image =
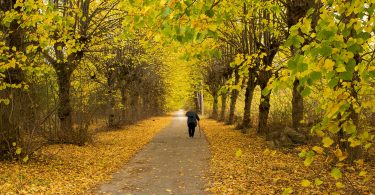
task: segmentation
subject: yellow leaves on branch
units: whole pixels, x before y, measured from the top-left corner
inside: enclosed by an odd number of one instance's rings
[[[93,144],[89,144],[83,147],[71,145],[54,145],[43,148],[33,161],[28,159],[30,163],[21,165],[17,164],[0,162],[0,194],[6,193],[37,194],[87,194],[89,190],[104,181],[110,179],[112,173],[119,169],[125,163],[138,151],[153,138],[155,134],[169,124],[171,117],[156,117],[140,122],[137,124],[125,127],[121,130],[109,132],[102,132],[95,135]]]

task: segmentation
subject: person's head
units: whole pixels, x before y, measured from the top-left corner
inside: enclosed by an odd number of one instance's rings
[[[185,106],[185,110],[188,111],[194,111],[194,109],[190,106]]]
[[[186,104],[185,109],[186,111],[190,111],[198,113],[198,111],[195,106],[187,105]]]

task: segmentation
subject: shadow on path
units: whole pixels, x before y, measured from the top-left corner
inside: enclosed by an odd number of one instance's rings
[[[203,134],[200,136],[199,128],[196,128],[195,138],[189,138],[186,123],[185,111],[181,110],[175,113],[173,120],[170,125],[157,134],[151,142],[142,150],[138,153],[125,165],[123,169],[113,175],[113,179],[109,183],[103,184],[94,191],[95,194],[103,194],[107,193],[116,194],[205,194],[204,189],[205,182],[204,179],[204,171],[208,170],[209,154],[208,144]]]

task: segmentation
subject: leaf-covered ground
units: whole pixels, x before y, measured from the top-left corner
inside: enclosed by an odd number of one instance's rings
[[[280,194],[284,192],[293,192],[299,194],[320,194],[324,193],[353,194],[368,194],[375,193],[375,181],[374,177],[375,171],[374,166],[365,168],[367,171],[367,177],[358,176],[358,172],[353,170],[359,169],[361,165],[354,165],[347,168],[347,174],[337,181],[331,177],[329,167],[322,156],[309,167],[304,166],[303,159],[298,157],[298,153],[302,148],[293,149],[288,151],[275,150],[268,147],[264,139],[252,132],[247,135],[243,134],[232,126],[227,126],[212,120],[203,120],[201,124],[209,142],[212,157],[209,177],[211,181],[207,186],[213,194],[243,194],[247,193],[254,194]],[[369,181],[362,181],[366,178]],[[350,181],[348,183],[347,177]]]
[[[171,119],[170,117],[156,117],[140,122],[137,124],[125,127],[121,130],[109,132],[102,132],[95,135],[93,143],[82,147],[71,145],[54,145],[43,148],[35,158],[30,160],[27,164],[20,165],[16,163],[8,163],[0,162],[0,194],[87,194],[88,190],[103,181],[110,179],[112,173],[120,168],[126,162],[138,151],[153,138],[155,134],[168,125]]]

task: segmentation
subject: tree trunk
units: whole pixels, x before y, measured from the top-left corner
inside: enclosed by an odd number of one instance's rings
[[[218,94],[219,93],[215,92],[213,94],[213,100],[214,98],[213,105],[212,118],[215,119],[219,118],[218,117]]]
[[[252,70],[250,68],[249,71],[249,77],[245,94],[245,102],[243,119],[242,128],[242,132],[245,133],[246,133],[246,129],[251,127],[251,106],[253,97],[253,93],[256,86],[255,78],[256,76]]]
[[[349,110],[350,112],[350,117],[352,120],[354,125],[358,128],[359,126],[359,113],[357,113],[354,109],[353,104],[355,103],[352,103]],[[358,98],[358,94],[355,88],[355,86],[356,85],[352,84],[350,90],[351,97],[353,97],[358,103],[359,96]],[[358,71],[354,71],[353,76],[353,81],[351,82],[360,82],[360,77],[359,79]],[[361,57],[358,53],[354,55],[354,58],[356,62],[356,65],[360,64],[362,61]]]
[[[314,7],[315,3],[314,1],[306,0],[296,1],[290,0],[286,0],[287,6],[287,10],[286,12],[288,29],[291,29],[291,27],[298,23],[299,20],[306,15],[307,11],[312,7]],[[300,122],[303,118],[304,109],[303,104],[303,97],[300,92],[303,90],[298,90],[299,80],[296,78],[293,84],[292,110],[292,126],[297,132],[300,126]],[[292,45],[291,48],[292,56],[296,55],[295,54],[295,49]],[[316,24],[316,20],[313,20],[313,28],[315,28]]]
[[[371,114],[369,119],[371,121],[369,122],[371,127],[372,126],[375,126],[375,112],[374,112],[372,113]]]
[[[220,117],[220,121],[225,121],[226,107],[227,93],[223,93],[221,96],[221,101],[222,99],[221,104],[221,110]]]
[[[299,80],[297,79],[295,79],[293,84],[293,88],[292,107],[292,122],[293,128],[297,131],[299,131],[300,123],[303,119],[303,112],[304,108],[303,103],[303,97],[298,89],[299,84]]]
[[[228,124],[233,124],[234,122],[234,116],[236,103],[239,93],[239,91],[237,89],[233,89],[231,92],[230,105],[230,110],[229,115]],[[235,72],[235,83],[233,84],[237,85],[239,82],[239,78],[238,69],[236,69]]]
[[[115,103],[116,105],[114,94],[115,93],[114,86],[114,73],[110,70],[114,67],[109,66],[109,72],[107,72],[107,85],[109,90],[108,91],[108,100],[109,98],[108,105],[108,127],[112,127],[116,126],[115,121]]]
[[[108,116],[108,126],[110,127],[114,127],[116,126],[115,122],[116,124],[115,117],[115,98],[113,94],[113,91],[110,91],[109,96],[108,106],[109,111]]]
[[[239,91],[235,89],[233,91],[232,89],[231,96],[230,101],[231,99],[230,106],[230,111],[229,115],[228,124],[233,124],[234,122],[234,117],[236,102],[238,97]]]
[[[131,97],[131,105],[130,105],[132,121],[131,122],[133,123],[137,121],[138,119],[139,121],[139,95],[137,93],[133,93]]]
[[[363,156],[364,152],[361,146],[352,147],[348,146],[347,151],[348,149],[349,156],[349,160],[352,162],[357,159],[361,158]],[[354,102],[351,103],[349,110],[350,114],[349,117],[352,121],[354,125],[355,125],[357,129],[357,133],[359,134],[363,133],[361,130],[360,126],[359,128],[359,113],[356,112],[353,106]],[[352,98],[354,98],[358,103],[358,94],[354,86],[356,85],[352,84],[350,90],[350,94]],[[362,60],[359,54],[358,53],[354,55],[354,58],[356,62],[356,65],[360,64]],[[354,84],[354,81],[359,82],[360,82],[359,76],[357,71],[354,71],[353,76],[353,81],[352,81]]]
[[[259,107],[259,114],[258,129],[257,131],[259,134],[266,135],[269,133],[267,125],[269,110],[270,112],[270,99],[271,91],[269,94],[265,96],[261,95],[261,101]],[[261,85],[261,90],[265,89],[266,85],[262,86]]]
[[[123,107],[121,109],[121,120],[123,123],[126,122],[126,110],[127,104],[126,106],[127,102],[126,91],[125,89],[121,89],[121,103]]]
[[[195,111],[198,112],[200,108],[199,105],[200,105],[199,100],[200,102],[199,97],[199,92],[197,91],[196,90],[194,99],[195,107]]]
[[[203,116],[205,112],[204,109],[204,96],[203,91],[202,89],[201,96],[201,113]]]
[[[59,64],[58,67],[62,67],[60,69],[56,71],[57,73],[57,77],[59,89],[59,97],[58,116],[60,120],[60,132],[61,130],[60,140],[64,143],[70,143],[72,142],[71,138],[73,138],[72,115],[72,111],[70,99],[70,87],[71,87],[70,83],[71,73],[67,71],[65,67],[69,65],[65,64]]]
[[[0,159],[4,157],[7,158],[13,156],[13,153],[8,153],[11,149],[13,142],[20,142],[20,129],[25,130],[26,126],[33,125],[35,124],[24,124],[28,121],[26,120],[30,115],[29,110],[24,109],[32,104],[26,96],[25,91],[21,88],[8,87],[0,91],[0,99],[7,99],[11,100],[9,105],[0,104]],[[0,30],[3,34],[3,41],[5,42],[5,46],[9,48],[4,55],[10,54],[14,54],[17,52],[24,52],[26,47],[24,39],[25,35],[25,30],[21,28],[18,19],[11,22],[9,27],[3,26],[0,22]],[[3,73],[5,78],[0,81],[7,84],[19,84],[25,81],[25,75],[22,69],[18,66],[11,68],[7,68]],[[15,0],[4,0],[0,2],[0,10],[4,13],[13,9],[16,2]],[[15,10],[20,12],[20,7]],[[12,48],[16,48],[16,51],[13,51]],[[8,156],[3,156],[3,155],[11,154]],[[15,56],[11,57],[15,59]],[[16,144],[22,144],[21,142]]]
[[[204,106],[203,93],[201,90],[199,93],[198,91],[198,96],[199,102],[198,100],[199,104],[199,113],[203,115],[204,113]]]

